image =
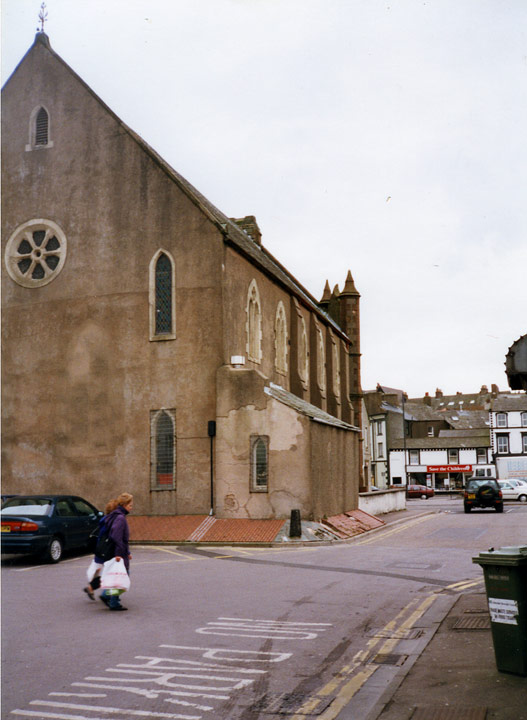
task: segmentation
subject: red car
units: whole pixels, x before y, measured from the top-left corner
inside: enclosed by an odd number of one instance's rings
[[[408,485],[407,488],[407,494],[406,492],[408,498],[420,498],[427,499],[434,496],[434,489],[426,486],[420,485]]]

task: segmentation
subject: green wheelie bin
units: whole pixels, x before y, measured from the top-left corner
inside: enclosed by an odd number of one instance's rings
[[[523,546],[509,546],[482,552],[471,560],[483,568],[496,662],[498,671],[527,676],[527,545]]]

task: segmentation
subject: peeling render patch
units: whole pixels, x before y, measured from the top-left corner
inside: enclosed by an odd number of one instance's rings
[[[286,451],[295,450],[299,444],[299,439],[304,433],[304,429],[301,417],[296,413],[293,415],[287,407],[277,402],[272,402],[270,410],[270,425],[278,430],[270,436],[270,451]]]

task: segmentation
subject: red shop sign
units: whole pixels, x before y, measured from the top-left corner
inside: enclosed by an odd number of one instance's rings
[[[432,466],[427,466],[427,473],[435,473],[458,472],[472,472],[472,465],[436,465]]]

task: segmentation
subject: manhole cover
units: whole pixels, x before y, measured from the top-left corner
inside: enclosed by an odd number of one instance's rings
[[[411,628],[413,629],[402,629],[391,631],[382,629],[377,631],[374,631],[369,634],[369,637],[377,637],[393,639],[414,639],[420,637],[423,633],[422,629]]]
[[[280,694],[267,694],[256,703],[250,710],[265,713],[310,716],[315,716],[319,715],[330,705],[334,698],[332,697],[326,697],[322,698],[315,696],[296,693],[284,693]]]
[[[486,720],[487,709],[483,707],[472,707],[450,706],[448,707],[417,707],[411,716],[411,720]]]
[[[480,614],[468,615],[458,618],[452,629],[481,630],[490,629],[490,617],[486,614]]]
[[[391,665],[400,666],[404,663],[408,656],[404,655],[385,653],[379,653],[372,658],[367,662],[371,663]]]

